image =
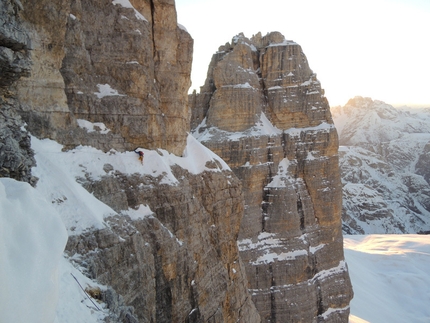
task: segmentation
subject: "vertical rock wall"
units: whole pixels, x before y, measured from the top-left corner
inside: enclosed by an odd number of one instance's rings
[[[162,184],[164,178],[154,178],[137,174],[131,176],[115,172],[98,181],[84,183],[88,190],[119,212],[136,209],[145,204],[153,211],[153,215],[132,221],[127,216],[113,217],[108,220],[109,228],[71,237],[66,250],[71,255],[81,254],[79,262],[87,267],[88,275],[110,286],[123,297],[125,304],[134,307],[134,312],[140,322],[261,322],[249,293],[246,276],[236,243],[243,211],[243,198],[240,181],[228,170],[219,171],[216,165],[214,170],[194,175],[179,167],[173,167],[173,172],[178,181],[177,185]],[[123,192],[122,196],[116,192]],[[115,199],[108,198],[115,195]]]
[[[34,184],[36,179],[31,176],[31,167],[35,166],[35,161],[33,157],[34,153],[30,146],[30,138],[25,126],[24,122],[16,111],[17,100],[16,97],[16,83],[20,78],[30,76],[31,62],[29,52],[31,49],[31,40],[28,32],[24,29],[22,20],[18,17],[23,8],[19,1],[2,1],[0,4],[0,116],[0,177],[7,177]]]
[[[31,76],[20,79],[18,86],[18,97],[20,104],[20,112],[35,135],[56,139],[67,146],[87,144],[106,150],[113,148],[119,150],[133,149],[138,146],[148,148],[163,148],[180,155],[185,147],[186,135],[189,128],[189,118],[187,102],[187,93],[190,83],[193,40],[185,30],[177,25],[174,1],[132,1],[129,6],[120,1],[104,0],[83,1],[77,0],[43,0],[36,3],[23,0],[21,16],[25,27],[29,31],[32,44],[31,59],[33,63]],[[85,120],[94,123],[103,123],[110,131],[108,135],[101,136],[97,133],[88,134],[77,126],[77,120]]]
[[[67,250],[87,266],[87,274],[112,287],[124,298],[125,304],[134,306],[137,319],[146,322],[184,321],[189,322],[250,322],[267,321],[346,322],[351,294],[347,269],[343,259],[340,225],[340,183],[337,162],[337,137],[319,82],[308,66],[300,47],[276,32],[265,37],[255,36],[251,41],[240,35],[214,56],[202,94],[194,95],[192,120],[202,141],[227,161],[242,183],[227,169],[219,173],[190,174],[180,167],[173,169],[179,185],[167,185],[159,179],[141,175],[131,176],[115,172],[99,181],[82,180],[83,186],[117,211],[118,215],[108,219],[108,228],[70,237]],[[3,175],[32,182],[29,171],[34,162],[23,120],[33,135],[55,139],[68,147],[80,144],[93,146],[105,150],[128,150],[139,146],[150,149],[163,148],[179,156],[185,148],[189,119],[186,94],[190,83],[192,38],[177,25],[174,2],[170,0],[131,0],[129,6],[125,1],[105,0],[82,1],[78,0],[6,0],[1,3],[0,51],[1,137],[14,139],[0,148]],[[147,202],[155,214],[142,220],[132,220],[121,213]],[[79,127],[81,120],[103,124],[110,130],[89,132]],[[135,318],[127,316],[120,320],[132,322]]]
[[[0,2],[0,70],[1,109],[0,114],[0,163],[2,167],[0,175],[32,182],[30,169],[35,163],[24,121],[33,136],[52,138],[70,148],[75,145],[88,145],[105,150],[116,149],[122,151],[140,146],[149,149],[165,148],[154,155],[182,154],[186,146],[189,127],[187,92],[190,82],[192,40],[188,33],[177,25],[174,1],[133,1],[99,0],[86,1],[72,0],[51,0],[31,1],[8,0]],[[112,165],[101,165],[95,157],[91,166],[105,170],[106,176],[96,182],[90,173],[76,180],[99,199],[113,208],[117,214],[104,219],[105,229],[88,228],[85,232],[74,233],[75,226],[67,228],[70,234],[66,252],[92,278],[108,286],[102,297],[109,308],[108,322],[259,322],[260,318],[247,288],[248,283],[236,242],[244,209],[241,183],[219,159],[208,161],[205,172],[196,174],[176,165],[171,170],[176,179],[174,184],[163,182],[164,173],[158,177],[142,173],[124,174],[114,170]],[[132,219],[127,212],[135,212],[145,204],[154,214]],[[80,127],[83,121],[99,124],[99,130],[92,132]],[[66,192],[59,203],[48,190],[46,198],[49,202],[61,204],[71,192]],[[76,218],[85,219],[86,214],[72,214]],[[103,123],[110,130],[101,132]]]
[[[271,33],[264,37],[258,34],[249,40],[242,35],[234,37],[232,43],[222,46],[212,59],[202,94],[191,94],[192,122],[195,126],[194,135],[204,144],[224,159],[242,182],[245,198],[245,213],[239,236],[239,246],[246,269],[253,300],[264,322],[347,322],[352,291],[347,268],[344,261],[341,225],[341,187],[338,160],[338,137],[331,118],[329,106],[319,82],[309,66],[299,44],[286,40],[280,33]]]

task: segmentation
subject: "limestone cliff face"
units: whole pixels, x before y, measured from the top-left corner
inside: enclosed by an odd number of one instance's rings
[[[1,93],[0,130],[0,175],[32,182],[30,169],[35,165],[28,130],[36,137],[54,139],[70,149],[77,145],[89,145],[113,154],[139,146],[154,156],[166,154],[182,155],[187,144],[189,121],[187,90],[189,86],[193,43],[189,34],[177,25],[174,0],[136,1],[94,0],[90,1],[68,0],[5,0],[0,3],[0,89]],[[172,165],[168,170],[175,178],[174,183],[165,183],[165,174],[142,173],[124,174],[109,165],[100,165],[97,158],[91,159],[91,167],[107,173],[100,179],[94,179],[90,173],[76,180],[117,213],[103,220],[104,228],[87,227],[84,232],[76,232],[74,225],[65,221],[69,234],[66,253],[85,270],[87,275],[109,287],[102,297],[109,309],[108,322],[260,322],[260,317],[252,301],[245,272],[236,243],[244,208],[241,184],[228,167],[218,158],[206,162],[204,171],[192,173],[184,166]],[[46,198],[60,208],[72,193],[66,189],[57,199],[58,192],[50,192],[48,187]],[[146,204],[153,214],[131,219],[127,212],[138,209]],[[84,125],[93,124],[96,131],[88,132]],[[86,214],[71,214],[72,218],[81,219]]]
[[[82,181],[88,190],[119,213],[146,205],[153,211],[152,215],[133,221],[127,216],[114,216],[108,220],[109,228],[71,237],[66,250],[71,255],[80,254],[79,262],[87,267],[87,274],[102,283],[110,286],[124,298],[125,304],[134,308],[134,315],[142,322],[260,322],[259,316],[248,292],[246,276],[236,243],[243,211],[243,199],[240,181],[227,169],[221,171],[214,161],[211,169],[196,176],[178,166],[171,168],[179,182],[175,185],[162,184],[163,177],[156,178],[146,175],[126,175],[113,170],[99,181]]]
[[[111,287],[104,297],[111,312],[107,322],[282,322],[346,322],[351,294],[347,269],[343,259],[340,223],[340,182],[337,161],[337,136],[319,83],[310,69],[299,45],[285,40],[278,32],[265,37],[255,36],[251,41],[240,35],[214,55],[203,92],[192,98],[192,122],[202,141],[227,161],[237,177],[217,158],[207,161],[204,171],[194,173],[179,165],[168,166],[176,182],[166,184],[164,174],[157,176],[147,173],[126,174],[94,160],[91,165],[107,174],[95,181],[89,172],[77,181],[117,213],[105,220],[105,229],[90,228],[82,233],[74,233],[74,226],[69,227],[68,255],[86,270],[89,276]],[[54,139],[69,149],[77,145],[90,145],[105,151],[113,149],[124,151],[140,146],[155,154],[182,154],[186,146],[190,120],[187,105],[187,92],[190,82],[192,39],[177,23],[173,0],[90,0],[5,0],[0,3],[0,86],[1,96],[0,135],[6,144],[0,147],[1,175],[33,182],[30,171],[34,161],[27,130],[37,137]],[[126,213],[147,204],[153,215],[133,219]],[[66,196],[59,200],[47,192],[51,203],[64,203]],[[96,127],[89,133],[84,126],[89,122]]]
[[[149,148],[161,147],[180,155],[185,147],[186,133],[189,127],[187,103],[187,92],[189,88],[193,41],[189,34],[177,25],[174,1],[151,0],[130,1],[135,6],[123,7],[119,1],[95,0],[91,1],[45,0],[36,2],[22,0],[23,9],[20,14],[24,27],[29,31],[32,45],[31,58],[33,65],[30,77],[22,78],[17,86],[21,113],[35,134],[55,139],[69,146],[85,143],[107,150],[113,148],[118,150],[133,149],[137,146]],[[111,131],[107,136],[94,133],[88,136],[83,130],[78,130],[76,121],[81,119],[104,124]]]
[[[298,44],[287,40],[279,33],[271,33],[264,37],[259,34],[249,39],[240,34],[233,39],[232,44],[223,45],[212,59],[205,84],[199,94],[194,93],[190,98],[195,137],[225,160],[242,182],[245,199],[245,214],[239,235],[239,246],[246,269],[253,300],[264,322],[347,322],[352,291],[347,268],[344,261],[341,225],[341,186],[338,162],[338,136],[332,121],[328,103],[315,74],[310,69],[305,56]]]

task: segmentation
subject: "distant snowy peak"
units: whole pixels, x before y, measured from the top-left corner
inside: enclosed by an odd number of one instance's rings
[[[342,216],[344,233],[353,234],[390,233],[415,233],[421,231],[428,231],[430,227],[430,172],[428,168],[430,157],[430,109],[395,108],[383,102],[361,97],[355,97],[344,106],[331,109],[333,119],[338,131],[340,144],[339,155],[343,189],[343,207]]]
[[[349,101],[344,107],[338,106],[331,109],[332,115],[339,134],[341,145],[361,145],[367,148],[371,145],[378,145],[382,143],[401,138],[404,134],[419,133],[430,133],[430,111],[423,109],[396,108],[382,101],[357,96]]]

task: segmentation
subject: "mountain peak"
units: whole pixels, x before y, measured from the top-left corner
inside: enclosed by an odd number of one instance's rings
[[[345,232],[350,233],[368,234],[375,233],[414,233],[428,230],[430,226],[429,180],[430,176],[428,168],[430,145],[430,113],[426,110],[414,110],[394,107],[384,102],[361,97],[356,97],[348,101],[344,107],[336,107],[332,109],[333,120],[339,133],[339,142],[343,147],[339,151],[343,190],[343,210],[342,215]]]

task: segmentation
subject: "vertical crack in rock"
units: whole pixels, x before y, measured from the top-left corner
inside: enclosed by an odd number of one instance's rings
[[[305,219],[304,214],[303,207],[299,191],[297,194],[297,211],[299,216],[300,222],[300,230],[303,231],[304,231],[305,227]]]
[[[323,299],[321,290],[321,286],[317,283],[317,304],[318,310],[317,314],[318,316],[322,315],[325,311],[325,308],[323,304]]]
[[[159,60],[156,43],[155,37],[155,7],[154,2],[153,0],[149,0],[150,4],[151,22],[151,36],[152,42],[153,56],[154,62],[157,62]],[[156,81],[157,73],[156,74],[154,70],[154,81]]]
[[[277,286],[273,273],[273,269],[271,265],[269,267],[269,273],[268,273],[271,278],[270,298],[270,322],[277,322],[276,318],[277,314],[276,295],[279,291],[277,290]]]
[[[268,216],[268,210],[270,203],[270,189],[266,187],[263,190],[263,199],[261,209],[262,207],[262,221],[261,219],[262,224],[261,228],[261,232],[266,232],[266,226],[265,228],[267,218]]]

